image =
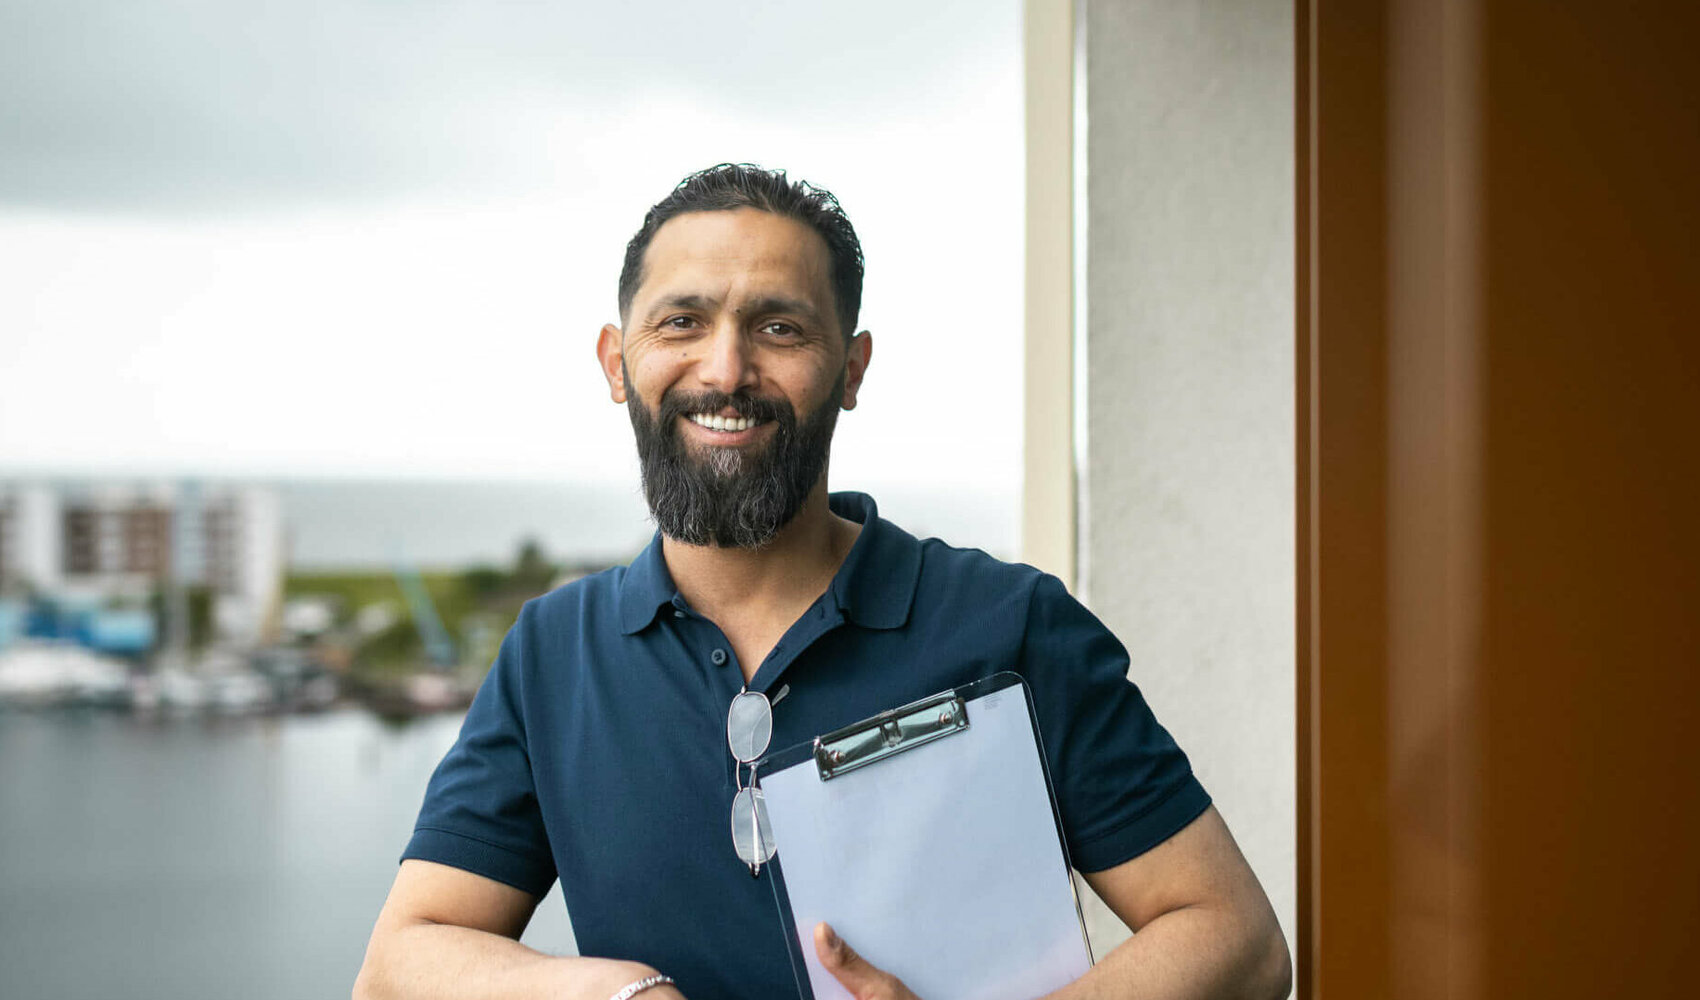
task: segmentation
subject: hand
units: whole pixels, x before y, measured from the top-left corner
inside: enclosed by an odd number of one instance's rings
[[[920,1000],[898,978],[871,965],[838,936],[830,926],[824,922],[815,925],[814,940],[817,955],[822,964],[845,988],[857,1000]]]

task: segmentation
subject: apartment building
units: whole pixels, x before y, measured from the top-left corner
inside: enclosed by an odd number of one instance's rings
[[[213,597],[214,626],[221,636],[241,641],[257,639],[281,596],[284,562],[281,511],[275,494],[263,487],[239,484],[86,482],[0,483],[0,590],[10,594],[36,593],[84,602],[96,600],[142,600],[171,585],[206,586]]]

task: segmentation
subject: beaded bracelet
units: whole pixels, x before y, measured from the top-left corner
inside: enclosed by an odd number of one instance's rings
[[[612,996],[609,1000],[627,1000],[639,993],[654,986],[674,984],[674,980],[664,974],[656,974],[636,981],[628,985]]]

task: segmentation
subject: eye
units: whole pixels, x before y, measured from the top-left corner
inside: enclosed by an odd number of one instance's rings
[[[762,334],[782,339],[791,339],[801,336],[801,330],[788,322],[774,321],[763,324],[759,329]]]
[[[677,315],[664,320],[660,325],[661,329],[679,331],[692,329],[697,325],[694,317],[687,315]]]

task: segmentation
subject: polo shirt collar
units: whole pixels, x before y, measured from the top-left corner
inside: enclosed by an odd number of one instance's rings
[[[651,623],[662,606],[669,604],[677,593],[677,589],[666,566],[662,549],[662,534],[657,530],[649,544],[628,567],[621,582],[619,593],[619,612],[622,633],[628,635],[641,631]]]
[[[907,623],[917,585],[921,561],[921,546],[916,538],[890,522],[879,517],[874,499],[863,493],[845,492],[830,495],[831,510],[843,517],[864,524],[862,530],[829,588],[832,597],[849,620],[862,627],[876,629],[895,629]]]
[[[876,504],[869,495],[844,491],[828,497],[832,511],[864,527],[828,589],[828,595],[849,620],[861,627],[876,629],[899,628],[907,622],[916,589],[921,561],[921,545],[911,534],[878,516]],[[623,635],[636,634],[652,623],[660,609],[673,601],[678,591],[666,566],[662,550],[662,537],[659,530],[641,554],[629,565],[619,588],[619,614]]]

